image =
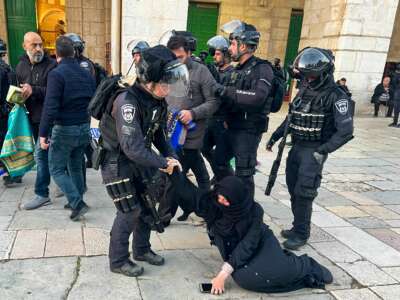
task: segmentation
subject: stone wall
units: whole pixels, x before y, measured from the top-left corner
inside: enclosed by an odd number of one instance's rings
[[[159,39],[165,31],[173,29],[184,30],[186,29],[188,6],[188,0],[165,0],[161,1],[157,0],[122,0],[122,19],[121,44],[122,74],[126,73],[132,61],[131,55],[127,50],[127,45],[131,40],[138,39],[143,39],[149,42],[152,46],[158,43]]]
[[[74,32],[82,36],[86,43],[85,55],[94,61],[99,63],[104,66],[106,65],[106,43],[110,41],[110,4],[111,0],[66,0],[66,14],[67,32]]]
[[[398,3],[398,0],[377,1],[363,0],[337,0],[333,1],[325,0],[305,0],[305,10],[300,47],[315,46],[332,49],[335,54],[336,64],[335,78],[346,77],[348,85],[357,104],[356,108],[358,113],[368,112],[370,108],[369,101],[374,88],[379,83],[384,69]]]
[[[5,4],[4,0],[0,0],[0,38],[7,42],[7,32],[6,19],[5,8]]]
[[[304,0],[242,0],[200,0],[195,2],[219,3],[219,17],[217,34],[220,34],[219,28],[224,24],[232,20],[237,19],[253,24],[261,34],[261,38],[257,55],[263,58],[272,59],[275,57],[279,57],[283,60],[285,56],[290,18],[292,9],[303,9],[304,4]]]
[[[391,38],[389,50],[387,58],[388,63],[389,62],[400,62],[400,9],[398,6],[397,10],[394,24],[393,31]]]

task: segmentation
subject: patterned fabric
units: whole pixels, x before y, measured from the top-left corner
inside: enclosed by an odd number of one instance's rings
[[[0,157],[1,162],[4,164],[8,172],[11,177],[22,176],[27,172],[32,169],[35,163],[33,154],[34,150],[34,144],[26,110],[25,106],[21,106],[16,104],[10,112],[8,122],[8,130],[1,150]]]

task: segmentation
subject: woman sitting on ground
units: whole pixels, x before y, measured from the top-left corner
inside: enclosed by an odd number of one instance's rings
[[[188,210],[189,206],[198,215],[206,220],[210,241],[218,248],[224,262],[220,272],[212,281],[212,294],[223,294],[225,281],[230,275],[238,285],[245,289],[258,292],[287,292],[307,287],[316,288],[324,288],[325,284],[331,283],[333,279],[329,270],[306,255],[298,256],[281,248],[279,243],[273,233],[263,221],[264,210],[261,206],[249,197],[241,180],[233,175],[225,178],[216,186],[212,192],[206,193],[202,192],[189,181],[181,178],[179,184],[185,185],[180,187],[180,199]]]

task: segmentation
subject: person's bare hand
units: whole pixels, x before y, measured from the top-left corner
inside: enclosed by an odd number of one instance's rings
[[[31,96],[32,94],[32,88],[30,84],[25,83],[20,85],[22,90],[22,94],[21,94],[24,100],[25,100]]]
[[[42,137],[40,137],[40,145],[41,149],[46,150],[48,149],[50,144],[48,142],[46,138]]]
[[[187,124],[194,119],[193,118],[191,111],[187,110],[182,110],[179,115],[180,122],[181,121],[183,124]]]
[[[224,272],[221,271],[215,278],[213,278],[211,282],[212,284],[211,294],[218,295],[220,295],[224,293],[225,289],[224,285],[225,283],[225,281],[228,276],[228,274]]]
[[[176,166],[179,170],[182,171],[182,167],[179,161],[173,158],[167,158],[167,167],[163,169],[159,169],[160,171],[169,174],[167,175],[172,175],[173,172]]]

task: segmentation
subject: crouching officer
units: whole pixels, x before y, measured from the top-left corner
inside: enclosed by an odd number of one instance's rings
[[[214,174],[213,183],[217,182],[223,178],[234,174],[233,170],[229,163],[231,157],[228,153],[226,146],[228,144],[226,130],[227,132],[225,121],[227,112],[227,108],[223,103],[210,119],[205,133],[202,154],[209,162]],[[206,65],[218,84],[223,84],[229,80],[232,72],[234,68],[231,64],[231,58],[229,52],[229,40],[222,36],[218,35],[208,40],[207,45],[209,50],[209,54],[213,57],[214,63]]]
[[[299,91],[292,103],[289,115],[274,134],[267,146],[270,150],[273,144],[283,136],[284,129],[289,118],[288,129],[292,137],[293,146],[288,155],[286,167],[286,181],[291,198],[291,208],[294,216],[293,227],[288,230],[282,230],[281,235],[288,240],[283,243],[284,247],[294,251],[306,243],[310,235],[310,226],[313,201],[317,195],[317,190],[320,186],[323,166],[329,154],[335,151],[353,138],[353,124],[354,102],[350,100],[344,91],[336,85],[333,77],[334,67],[334,59],[332,51],[318,48],[305,48],[296,58],[293,66],[294,70],[303,80]]]
[[[260,34],[253,25],[247,24],[237,20],[234,20],[222,26],[221,30],[229,34],[230,44],[229,50],[233,61],[240,63],[232,73],[229,81],[222,87],[218,88],[216,94],[220,96],[224,104],[230,106],[230,110],[227,115],[226,120],[228,129],[227,133],[230,151],[235,159],[236,167],[235,171],[237,176],[242,179],[252,198],[254,195],[254,177],[257,160],[257,150],[262,134],[267,128],[268,118],[271,102],[269,101],[273,77],[273,71],[270,63],[254,56],[256,50],[259,43]]]
[[[117,95],[114,101],[108,103],[107,108],[100,121],[100,128],[102,136],[102,145],[106,152],[101,164],[102,176],[108,192],[118,209],[111,231],[109,254],[111,271],[129,276],[138,276],[143,273],[143,268],[138,266],[129,259],[129,237],[133,233],[133,256],[136,261],[145,261],[154,265],[164,265],[164,259],[153,252],[149,241],[151,228],[155,220],[151,220],[152,210],[145,206],[146,201],[149,179],[159,169],[164,172],[171,174],[174,167],[179,164],[172,149],[166,139],[165,127],[167,110],[164,98],[169,94],[177,95],[181,97],[188,91],[188,72],[186,66],[178,62],[174,54],[164,46],[157,46],[143,51],[142,56],[137,68],[137,74],[138,78],[133,86]],[[153,144],[161,154],[156,154],[151,148]]]

